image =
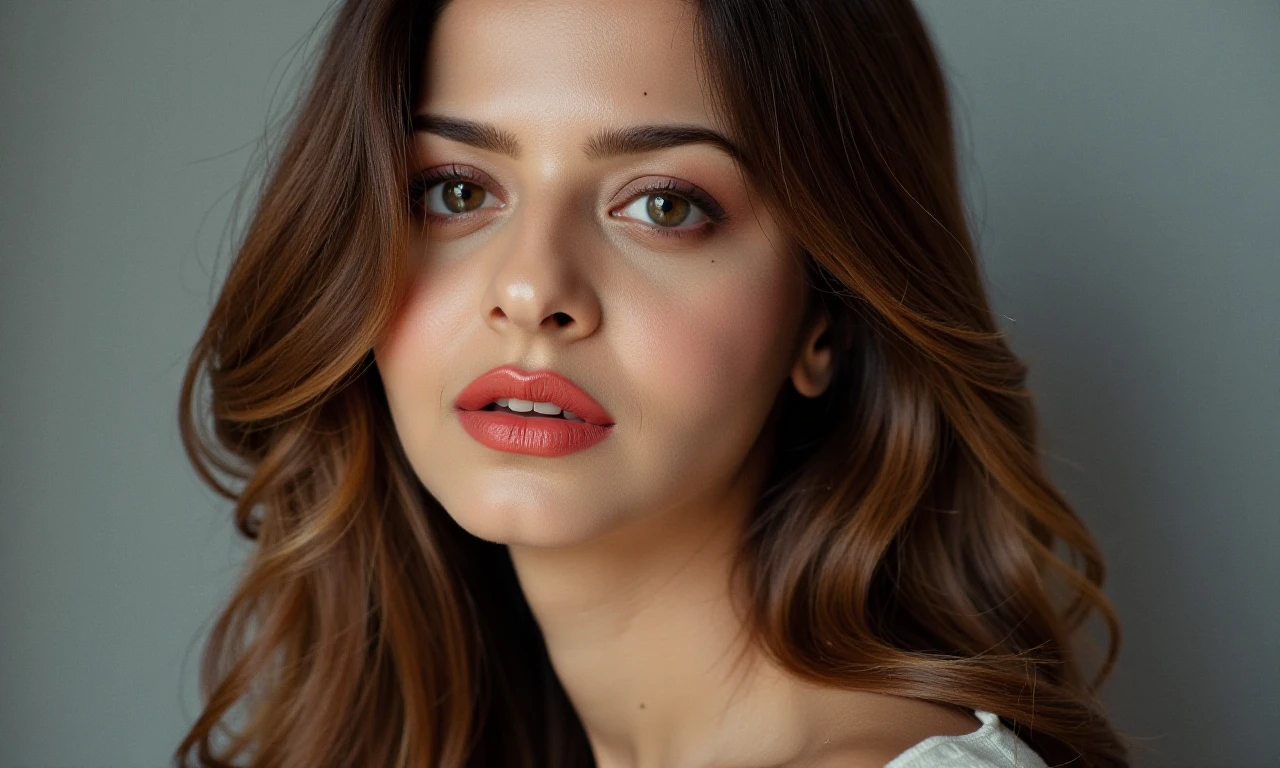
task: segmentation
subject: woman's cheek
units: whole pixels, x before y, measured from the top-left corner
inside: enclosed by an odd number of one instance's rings
[[[375,355],[402,441],[407,449],[416,455],[429,445],[429,434],[441,426],[441,420],[447,414],[446,387],[449,382],[448,365],[475,364],[479,361],[468,361],[459,350],[467,320],[467,293],[453,288],[444,276],[423,274],[418,276],[375,349]]]
[[[757,282],[722,280],[704,283],[676,301],[668,301],[647,309],[643,320],[628,327],[640,329],[642,344],[628,345],[634,352],[627,365],[648,393],[647,402],[665,415],[672,430],[687,430],[697,424],[695,439],[708,439],[702,432],[720,432],[727,437],[734,433],[734,424],[754,420],[757,411],[766,411],[776,393],[773,379],[778,378],[779,344],[786,344],[788,323],[776,292]]]
[[[420,270],[393,323],[396,344],[412,348],[410,354],[420,355],[424,352],[447,352],[449,342],[458,338],[458,333],[472,319],[467,311],[470,293],[463,290],[458,269],[437,268],[433,270]],[[430,364],[430,359],[419,361]]]

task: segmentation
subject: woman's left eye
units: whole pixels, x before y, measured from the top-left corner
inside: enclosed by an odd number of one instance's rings
[[[621,214],[664,228],[690,228],[708,220],[707,214],[689,200],[666,191],[643,194],[620,210]]]

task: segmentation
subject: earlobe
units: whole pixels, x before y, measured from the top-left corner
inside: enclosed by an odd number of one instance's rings
[[[821,396],[830,384],[834,371],[834,354],[827,332],[830,326],[830,317],[824,312],[819,321],[809,332],[792,368],[791,381],[796,390],[805,397],[814,398]]]

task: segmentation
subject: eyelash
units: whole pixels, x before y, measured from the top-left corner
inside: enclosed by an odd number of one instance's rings
[[[728,214],[708,195],[692,185],[670,179],[666,179],[638,190],[628,199],[628,203],[640,198],[664,192],[676,192],[696,206],[707,218],[709,223],[704,226],[688,228],[682,227],[660,227],[645,225],[655,234],[662,237],[685,237],[722,224],[729,219]],[[452,165],[418,172],[409,181],[409,199],[412,210],[421,211],[430,217],[453,219],[464,217],[467,213],[445,217],[425,213],[422,197],[427,190],[442,182],[467,181],[483,186],[490,181],[487,177],[463,166]]]

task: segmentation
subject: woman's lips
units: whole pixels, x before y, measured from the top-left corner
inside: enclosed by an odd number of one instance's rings
[[[463,428],[478,442],[496,450],[547,457],[560,456],[590,447],[608,436],[614,422],[608,413],[590,396],[570,380],[550,370],[528,372],[506,365],[491,370],[473,380],[456,398],[454,405]],[[500,410],[481,410],[500,398],[516,398],[529,401],[551,403],[580,417],[582,422],[546,416],[532,412],[527,416]]]
[[[458,409],[457,414],[463,428],[480,443],[496,450],[545,457],[556,457],[582,450],[599,442],[609,435],[612,427],[539,416],[529,417],[501,411],[471,411]]]

